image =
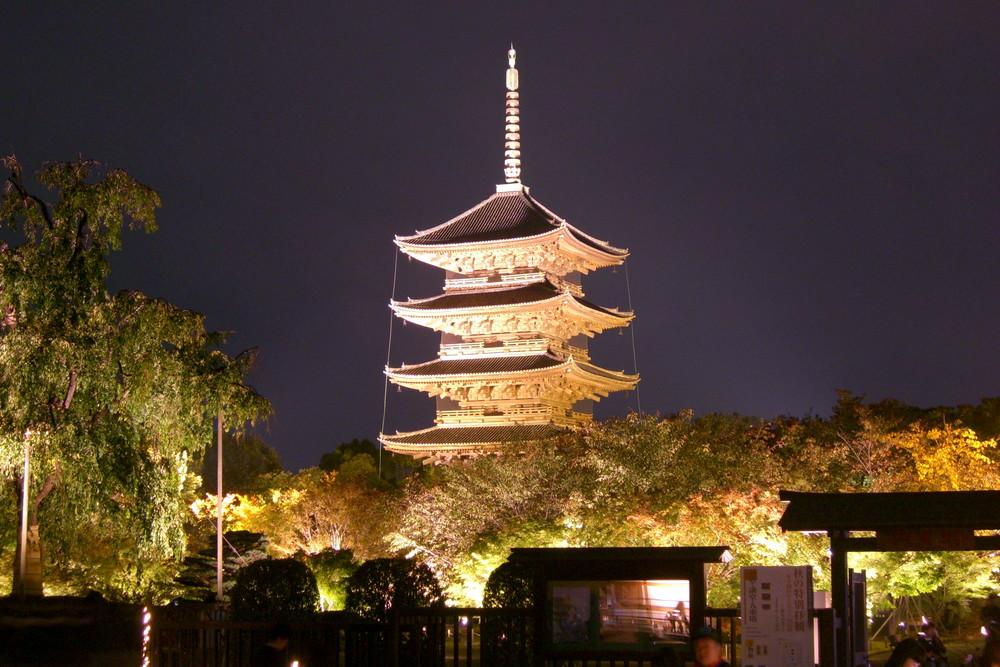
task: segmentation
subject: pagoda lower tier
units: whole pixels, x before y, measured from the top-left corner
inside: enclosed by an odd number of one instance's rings
[[[422,458],[425,464],[446,463],[454,459],[468,458],[487,452],[516,451],[519,444],[542,440],[553,436],[564,430],[548,424],[533,424],[505,423],[503,424],[453,425],[440,425],[417,431],[380,436],[380,440],[391,452]]]
[[[539,439],[561,431],[582,428],[592,421],[591,413],[574,408],[581,401],[598,400],[612,392],[635,388],[639,376],[603,369],[571,355],[567,358],[547,350],[533,354],[484,352],[439,358],[425,363],[385,369],[392,383],[446,399],[455,409],[438,409],[435,427],[419,431],[379,436],[389,451],[423,457],[435,462],[505,449],[505,443]]]

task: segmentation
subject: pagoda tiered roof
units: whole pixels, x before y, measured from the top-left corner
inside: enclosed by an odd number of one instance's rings
[[[530,195],[527,187],[518,184],[512,187],[498,186],[498,192],[474,207],[443,224],[408,236],[397,236],[395,242],[404,253],[436,266],[461,273],[501,268],[506,261],[508,267],[551,264],[545,269],[559,276],[574,270],[585,272],[601,267],[620,264],[628,256],[628,252],[586,234],[547,209]],[[536,256],[541,248],[558,252],[559,260]],[[528,262],[521,259],[527,253],[534,253],[538,262]],[[488,261],[469,253],[494,255]],[[513,251],[522,257],[508,254],[509,259],[499,256]]]
[[[638,381],[638,376],[609,370],[572,358],[562,359],[550,353],[536,354],[502,354],[495,356],[475,356],[455,358],[441,358],[415,365],[405,365],[399,368],[386,368],[385,373],[394,383],[438,395],[462,398],[453,390],[454,386],[548,383],[559,378],[567,379],[558,392],[567,396],[572,395],[573,400],[594,399],[614,391],[633,389]]]
[[[541,302],[567,297],[572,299],[584,307],[606,314],[624,318],[629,318],[632,314],[615,309],[605,308],[575,296],[568,290],[561,290],[547,280],[519,286],[449,292],[423,299],[409,299],[405,301],[391,301],[392,305],[407,309],[420,310],[466,310],[480,308],[494,309],[499,306],[536,305]]]
[[[392,435],[383,434],[378,438],[394,452],[428,457],[434,451],[433,458],[444,459],[493,451],[499,451],[514,444],[541,440],[566,431],[547,424],[506,424],[502,425],[466,426],[439,425],[422,430]]]
[[[430,298],[391,302],[391,307],[398,316],[416,324],[460,335],[462,323],[468,320],[485,318],[498,320],[518,312],[546,314],[546,323],[534,324],[535,328],[548,328],[570,337],[582,333],[589,335],[609,328],[626,326],[633,317],[632,313],[599,306],[574,295],[570,289],[560,289],[547,280],[513,287],[494,287],[472,290],[451,291]],[[565,312],[567,317],[553,317],[556,310]]]
[[[392,379],[402,380],[408,377],[443,378],[458,376],[522,373],[559,368],[564,369],[574,368],[591,375],[609,380],[635,383],[639,377],[619,372],[607,370],[588,363],[576,361],[573,357],[564,360],[550,354],[517,355],[509,354],[488,357],[440,358],[419,364],[403,366],[395,369],[387,367],[386,372]]]

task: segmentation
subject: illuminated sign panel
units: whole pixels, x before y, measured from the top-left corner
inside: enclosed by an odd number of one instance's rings
[[[658,644],[684,642],[689,634],[690,583],[686,580],[612,580],[608,581],[551,581],[548,586],[549,628],[552,645],[567,648],[649,647]]]

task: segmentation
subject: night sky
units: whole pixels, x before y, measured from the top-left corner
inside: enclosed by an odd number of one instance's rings
[[[540,202],[582,230],[632,252],[625,271],[605,269],[584,279],[588,298],[609,307],[633,308],[640,390],[599,403],[598,418],[643,411],[737,412],[762,416],[828,414],[839,389],[926,406],[969,403],[1000,394],[1000,6],[996,3],[654,3],[159,3],[11,3],[0,22],[0,144],[33,171],[44,161],[91,157],[125,169],[160,192],[164,202],[156,235],[132,234],[112,261],[112,288],[132,288],[208,314],[208,327],[233,331],[229,352],[259,346],[261,363],[250,381],[274,403],[275,415],[261,434],[291,471],[314,465],[341,441],[376,437],[382,424],[384,378],[396,252],[392,237],[438,225],[486,199],[502,179],[505,52],[514,42],[521,84],[523,180]],[[434,402],[420,393],[389,387],[386,432],[431,426]],[[391,364],[428,361],[436,351],[436,335],[397,321],[392,327]],[[442,272],[399,257],[395,298],[429,297],[441,290]],[[599,336],[591,346],[596,363],[610,369],[633,371],[632,330]]]

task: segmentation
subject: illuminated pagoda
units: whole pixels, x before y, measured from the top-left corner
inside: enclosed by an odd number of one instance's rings
[[[438,359],[384,370],[391,382],[437,397],[437,419],[430,429],[379,436],[386,449],[439,463],[499,450],[507,443],[538,440],[561,430],[582,428],[592,419],[591,401],[637,386],[638,376],[607,370],[591,364],[586,339],[608,329],[627,326],[634,314],[596,305],[584,299],[579,276],[600,268],[622,264],[629,252],[587,235],[541,205],[521,182],[519,98],[514,48],[510,48],[507,75],[504,183],[496,186],[496,193],[466,212],[434,228],[394,239],[403,254],[446,271],[444,292],[434,297],[390,302],[395,316],[442,333]]]

